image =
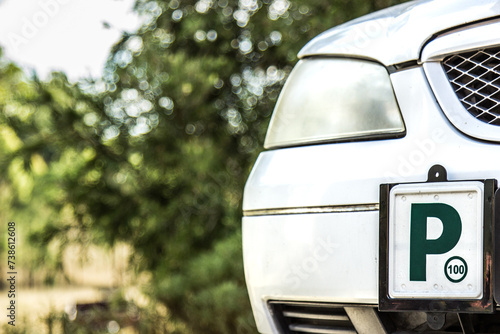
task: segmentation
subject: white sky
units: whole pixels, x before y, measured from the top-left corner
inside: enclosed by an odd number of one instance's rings
[[[42,79],[52,70],[63,70],[72,81],[82,77],[97,77],[101,75],[103,66],[111,47],[120,37],[123,30],[132,31],[138,28],[140,24],[140,19],[132,10],[134,0],[0,0],[0,45],[3,49],[6,57],[23,66],[35,69]],[[104,28],[103,21],[111,25],[110,29]]]

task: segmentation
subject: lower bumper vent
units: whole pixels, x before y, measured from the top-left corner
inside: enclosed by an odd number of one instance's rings
[[[274,316],[277,320],[282,329],[282,332],[286,334],[302,334],[306,333],[325,334],[355,334],[357,333],[346,312],[342,306],[337,306],[329,304],[274,302],[269,302]]]

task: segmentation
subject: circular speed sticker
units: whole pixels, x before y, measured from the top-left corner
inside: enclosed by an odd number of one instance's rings
[[[445,264],[444,270],[446,278],[453,283],[457,283],[462,281],[466,277],[468,269],[466,261],[462,258],[458,256],[454,256],[447,260]]]

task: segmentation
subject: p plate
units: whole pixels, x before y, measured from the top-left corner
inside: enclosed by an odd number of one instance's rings
[[[426,298],[481,299],[483,290],[483,182],[445,182],[443,183],[403,184],[395,186],[390,192],[389,231],[389,296],[393,298]]]
[[[493,261],[493,205],[495,198],[496,180],[447,181],[446,177],[436,180],[429,177],[429,182],[401,184],[382,184],[380,188],[379,293],[379,310],[384,311],[469,312],[493,313],[492,265]],[[438,175],[432,167],[428,175]]]

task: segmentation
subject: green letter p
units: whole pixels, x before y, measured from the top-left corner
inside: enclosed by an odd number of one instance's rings
[[[458,242],[460,238],[462,230],[462,225],[460,217],[458,213],[452,206],[441,203],[413,203],[411,209],[410,234],[410,281],[426,281],[426,258],[427,254],[443,254],[453,249]],[[437,218],[442,222],[443,228],[442,234],[436,239],[427,239],[427,219],[431,217]]]

